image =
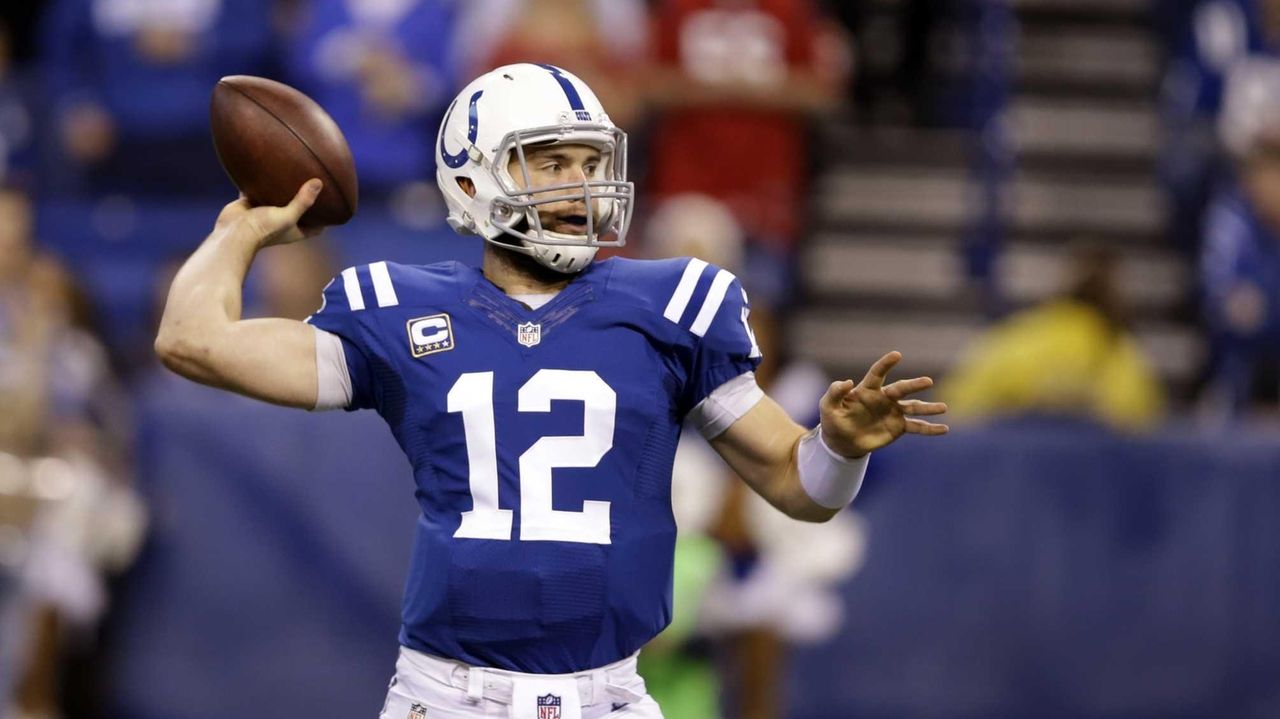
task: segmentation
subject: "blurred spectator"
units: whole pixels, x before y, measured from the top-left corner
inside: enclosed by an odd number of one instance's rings
[[[1274,115],[1280,104],[1280,58],[1255,56],[1239,60],[1232,66],[1225,81],[1221,111],[1215,128],[1221,145],[1233,161],[1245,158],[1263,141],[1275,135],[1280,125]]]
[[[35,120],[27,78],[20,75],[14,63],[14,38],[9,27],[4,20],[0,18],[0,185],[33,185],[32,173],[35,148]]]
[[[1153,16],[1157,22],[1157,34],[1164,46],[1166,66],[1163,91],[1166,110],[1179,118],[1199,117],[1213,119],[1221,107],[1226,76],[1234,64],[1250,55],[1274,55],[1280,48],[1280,3],[1275,0],[1157,0]]]
[[[700,719],[721,716],[720,685],[709,645],[710,636],[703,623],[710,583],[727,571],[730,554],[712,533],[727,515],[741,528],[741,502],[732,478],[712,448],[694,432],[685,432],[678,447],[672,474],[672,507],[678,527],[672,623],[640,653],[640,670],[651,693],[669,719]],[[733,271],[740,270],[742,257],[742,229],[724,204],[702,194],[683,194],[661,203],[645,231],[645,250],[654,258],[692,256]],[[740,500],[726,509],[729,496]],[[772,680],[763,690],[772,690]]]
[[[790,252],[800,236],[807,203],[809,164],[807,120],[816,113],[833,109],[842,80],[839,69],[821,61],[825,26],[812,0],[746,0],[729,4],[706,0],[662,0],[655,7],[655,49],[659,66],[653,75],[649,95],[661,112],[654,132],[651,175],[652,191],[660,197],[689,192],[703,193],[727,203],[746,231],[754,254],[763,254],[764,260],[751,259],[746,276],[758,297],[775,295],[777,269],[786,267]]]
[[[122,568],[136,551],[144,524],[143,509],[126,485],[128,419],[103,348],[88,330],[86,307],[69,274],[56,261],[33,250],[31,202],[24,194],[11,190],[0,191],[0,406],[0,459],[0,518],[18,516],[18,522],[7,521],[9,530],[0,570],[7,575],[0,607],[0,620],[29,631],[0,635],[0,652],[10,663],[0,681],[0,709],[12,701],[18,716],[51,717],[61,714],[60,665],[68,655],[79,651],[73,643],[74,630],[91,628],[104,611],[107,599],[103,572]]]
[[[1229,81],[1221,127],[1223,141],[1235,161],[1234,172],[1219,186],[1206,214],[1200,268],[1205,318],[1213,343],[1213,358],[1208,397],[1211,405],[1234,415],[1246,410],[1267,384],[1267,404],[1274,406],[1280,398],[1277,381],[1280,370],[1280,122],[1275,118],[1280,106],[1280,61],[1251,61],[1235,68]]]
[[[519,62],[535,62],[562,67],[577,75],[595,89],[614,123],[628,131],[635,129],[642,100],[637,84],[644,67],[647,41],[644,5],[639,0],[482,0],[471,6],[472,22],[482,16],[495,27],[488,29],[493,43],[483,52],[475,55],[476,71]]]
[[[299,21],[289,40],[288,66],[289,80],[327,109],[344,131],[356,161],[362,194],[385,196],[407,183],[430,181],[434,175],[434,143],[440,115],[456,88],[456,68],[453,61],[455,3],[443,0],[315,0],[301,9]]]
[[[729,701],[738,717],[764,719],[780,715],[788,644],[830,639],[842,622],[842,607],[833,587],[859,567],[866,542],[861,521],[847,510],[826,524],[802,523],[781,515],[728,470],[702,438],[686,436],[681,440],[673,474],[673,505],[680,531],[677,546],[677,595],[698,606],[683,608],[696,610],[696,632],[677,615],[676,631],[660,635],[654,655],[643,659],[646,680],[668,716],[716,717],[709,661],[701,658],[699,636],[722,642],[727,650]],[[685,195],[672,198],[659,207],[648,227],[645,246],[655,256],[693,256],[739,272],[745,235],[726,207],[706,196]],[[818,402],[829,382],[819,367],[789,357],[775,314],[754,297],[749,321],[764,357],[756,373],[757,382],[797,421],[809,427],[817,423]],[[718,542],[719,560],[706,555],[708,536]],[[680,571],[681,556],[690,572],[699,567],[703,575],[690,578]]]
[[[722,716],[719,697],[721,688],[703,620],[707,592],[711,582],[725,571],[729,556],[720,540],[711,535],[724,516],[740,517],[740,501],[726,509],[726,499],[734,494],[733,479],[720,459],[701,437],[687,430],[678,445],[672,476],[672,506],[678,529],[674,575],[672,624],[642,651],[639,667],[649,691],[670,719],[698,719]],[[740,269],[744,238],[740,227],[726,206],[705,195],[688,194],[670,198],[659,206],[646,228],[645,249],[651,258],[693,256],[733,271]]]
[[[553,14],[563,15],[566,9],[594,22],[593,38],[567,38],[571,45],[588,42],[601,44],[610,54],[640,59],[647,52],[648,34],[648,9],[644,0],[588,0],[584,3],[568,0],[560,10],[552,10]],[[531,0],[468,0],[459,20],[457,54],[460,66],[472,73],[484,70],[485,59],[493,56],[498,45],[511,34],[516,23],[525,15]]]
[[[1229,170],[1222,165],[1215,127],[1221,111],[1226,80],[1233,67],[1249,56],[1275,56],[1280,49],[1280,3],[1276,0],[1157,0],[1154,15],[1165,52],[1165,63],[1160,102],[1162,119],[1166,132],[1160,163],[1160,177],[1170,198],[1170,230],[1175,246],[1192,253],[1197,246],[1202,217],[1215,182]]]
[[[1125,311],[1116,292],[1114,251],[1099,245],[1083,244],[1072,249],[1070,289],[1063,296],[1016,313],[988,329],[969,346],[951,375],[942,384],[951,415],[957,419],[1030,414],[1060,415],[1095,421],[1121,429],[1150,428],[1163,417],[1165,395],[1154,370],[1126,326]]]
[[[673,575],[673,616],[670,625],[644,648],[639,659],[639,671],[646,681],[647,690],[661,705],[665,719],[709,719],[722,716],[719,697],[721,688],[707,635],[700,625],[709,583],[724,570],[725,556],[720,546],[710,535],[713,523],[722,506],[726,482],[718,481],[725,473],[723,463],[701,438],[684,437],[680,442],[673,468],[672,487],[672,507],[678,528]]]
[[[822,0],[821,4],[825,11],[844,28],[846,40],[850,50],[850,59],[857,71],[851,74],[846,87],[848,96],[859,112],[859,119],[865,120],[869,115],[872,99],[872,91],[865,72],[868,44],[863,36],[869,20],[869,8],[866,0]]]
[[[844,608],[836,587],[858,570],[866,556],[866,523],[850,508],[824,524],[798,522],[779,513],[735,476],[720,469],[728,482],[712,534],[719,540],[725,555],[725,567],[709,585],[700,618],[703,631],[724,641],[728,648],[732,715],[748,719],[769,719],[782,716],[790,646],[827,641],[837,634],[843,622]],[[754,300],[749,321],[765,359],[757,370],[757,383],[796,421],[808,427],[818,424],[818,403],[830,380],[816,365],[788,356],[778,317],[764,305]]]
[[[744,262],[744,239],[741,227],[729,209],[722,203],[706,195],[690,193],[671,197],[662,202],[649,219],[645,235],[645,247],[649,256],[656,258],[691,256],[733,271],[740,271]]]
[[[258,0],[53,0],[45,18],[43,32],[43,61],[52,110],[64,162],[87,177],[90,190],[200,193],[226,190],[227,182],[218,166],[209,137],[208,112],[210,94],[219,77],[230,74],[265,74],[269,57],[271,3]]]

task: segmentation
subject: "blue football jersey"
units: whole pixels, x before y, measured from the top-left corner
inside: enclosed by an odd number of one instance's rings
[[[733,274],[692,258],[657,261],[611,259],[592,264],[544,306],[532,311],[486,280],[479,269],[458,263],[413,266],[379,263],[347,269],[325,290],[323,307],[308,322],[342,338],[353,391],[350,409],[373,408],[385,419],[412,464],[420,513],[402,610],[401,643],[416,650],[473,664],[529,673],[567,673],[601,666],[630,656],[670,622],[675,527],[671,506],[671,469],[681,426],[687,413],[724,382],[756,368],[761,356],[747,324],[748,298]]]

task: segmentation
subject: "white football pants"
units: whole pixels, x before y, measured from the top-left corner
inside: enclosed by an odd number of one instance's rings
[[[469,719],[473,717],[539,718],[539,708],[526,687],[533,688],[540,697],[545,682],[558,682],[558,686],[576,694],[572,701],[581,706],[580,719],[662,719],[662,713],[656,702],[647,694],[644,681],[636,671],[636,655],[598,669],[573,674],[555,675],[532,675],[488,668],[480,668],[426,654],[402,646],[392,681],[379,719]],[[566,705],[562,719],[577,719],[578,715]],[[542,716],[561,717],[558,706],[555,712],[547,712]]]

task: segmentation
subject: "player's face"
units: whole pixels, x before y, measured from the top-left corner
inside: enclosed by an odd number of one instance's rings
[[[604,173],[604,159],[600,151],[587,145],[555,144],[541,147],[526,147],[524,153],[528,176],[522,170],[518,156],[513,157],[507,169],[519,188],[534,190],[541,188],[567,184],[580,185],[586,181],[601,179]],[[545,230],[570,235],[582,235],[586,233],[587,225],[585,198],[543,204],[536,207]],[[573,191],[559,190],[549,193],[531,193],[535,200],[542,194],[563,195]],[[601,213],[600,203],[596,200],[594,214],[597,221]]]

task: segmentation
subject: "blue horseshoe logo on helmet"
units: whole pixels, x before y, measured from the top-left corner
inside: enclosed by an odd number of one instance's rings
[[[470,99],[469,114],[468,145],[456,154],[449,153],[446,148],[445,141],[445,134],[442,130],[440,137],[440,153],[446,165],[453,169],[458,169],[465,165],[469,158],[469,148],[476,142],[478,135],[478,114],[477,103],[483,94],[483,90],[474,93]],[[447,128],[453,111],[456,106],[456,101],[450,107],[444,121],[443,127]]]
[[[564,91],[577,120],[587,122],[591,121],[591,115],[586,109],[580,94],[576,88],[561,68],[548,64],[539,64],[538,66],[548,71],[556,80]]]

